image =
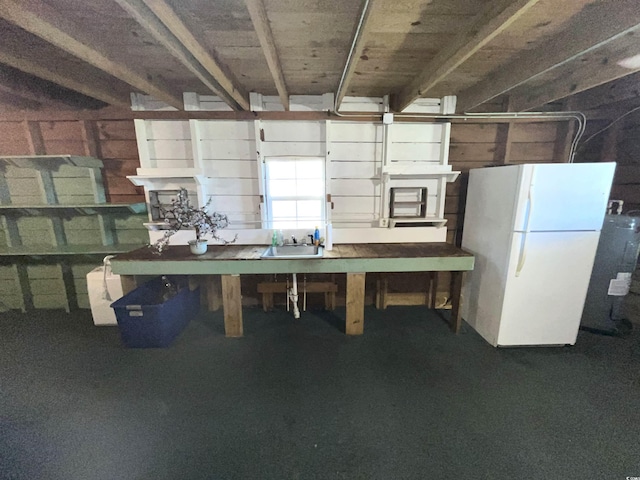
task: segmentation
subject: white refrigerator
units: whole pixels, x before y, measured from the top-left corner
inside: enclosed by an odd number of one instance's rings
[[[493,346],[560,345],[575,344],[590,277],[615,169],[615,163],[583,163],[579,164],[530,164],[474,169],[470,170],[462,242],[462,247],[475,255],[475,269],[468,273],[463,287],[462,318]]]

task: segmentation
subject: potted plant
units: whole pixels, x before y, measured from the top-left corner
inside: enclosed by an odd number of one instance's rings
[[[204,254],[207,250],[207,235],[225,244],[236,242],[237,234],[231,242],[217,235],[218,230],[226,228],[229,224],[227,215],[216,212],[208,213],[207,208],[211,202],[211,198],[204,207],[198,208],[191,205],[186,189],[181,188],[176,198],[172,200],[171,206],[165,208],[161,206],[160,209],[164,216],[164,222],[168,227],[161,238],[150,245],[159,256],[168,244],[171,236],[181,229],[194,229],[196,238],[188,242],[191,252],[197,255]]]

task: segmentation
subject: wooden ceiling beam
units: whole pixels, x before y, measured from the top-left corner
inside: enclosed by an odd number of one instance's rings
[[[53,98],[44,91],[42,87],[43,82],[36,82],[39,80],[25,74],[0,65],[0,91],[40,105],[51,108],[66,109],[70,108],[70,106],[60,101]]]
[[[266,11],[263,0],[244,0],[248,10],[270,71],[283,106],[285,110],[289,110],[289,96],[281,64],[268,17]]]
[[[147,6],[142,0],[116,0],[117,3],[128,13],[149,33],[206,86],[216,95],[218,96],[234,110],[241,110],[243,109],[233,97],[224,89],[213,75],[203,67],[200,63],[193,55],[173,34],[169,29]]]
[[[107,51],[96,45],[94,39],[82,33],[82,27],[71,22],[46,5],[39,2],[37,12],[32,10],[23,2],[18,2],[14,0],[3,0],[0,4],[0,17],[39,37],[72,55],[143,92],[151,95],[157,99],[163,101],[176,108],[182,109],[183,105],[181,97],[175,94],[159,79],[155,79],[143,73],[139,73],[128,66],[111,58]]]
[[[573,101],[574,108],[578,110],[593,110],[608,105],[631,100],[640,99],[640,72],[631,74],[619,79],[582,92],[571,97]]]
[[[142,0],[147,7],[186,50],[204,69],[207,74],[211,76],[218,86],[218,95],[233,108],[237,110],[250,110],[249,95],[217,57],[201,44],[168,3],[164,0]],[[120,4],[124,0],[118,0]]]
[[[551,102],[601,85],[636,72],[640,72],[640,47],[638,41],[640,37],[640,23],[636,28],[629,30],[623,35],[582,57],[577,61],[558,68],[541,78],[532,85],[524,85],[512,90],[510,94],[514,111],[524,111],[531,110]],[[623,66],[624,62],[634,59],[628,66]]]
[[[341,80],[336,92],[335,104],[338,111],[342,101],[348,90],[349,85],[354,76],[355,72],[356,66],[362,55],[366,44],[367,38],[370,32],[371,24],[370,20],[373,12],[376,8],[376,2],[380,3],[380,0],[363,0],[361,12],[359,19],[354,31],[352,42],[353,48],[346,61]]]
[[[575,60],[608,43],[618,39],[637,27],[640,22],[640,13],[636,0],[617,0],[600,2],[588,5],[567,24],[560,33],[545,41],[538,47],[524,53],[508,64],[501,67],[481,81],[459,94],[457,104],[458,111],[465,112],[495,97],[505,93],[555,69]],[[601,65],[598,69],[609,68]]]
[[[5,113],[7,110],[7,106],[11,107],[18,110],[38,110],[42,108],[42,104],[16,95],[10,92],[3,89],[0,84],[0,112]]]
[[[432,61],[428,63],[421,73],[412,80],[393,101],[394,110],[399,112],[403,110],[418,98],[425,96],[432,88],[443,80],[462,64],[507,28],[516,20],[538,2],[538,0],[495,0],[488,4],[484,8],[456,38],[446,47],[439,51]]]
[[[8,50],[8,45],[0,43],[0,62],[16,69],[44,80],[84,95],[104,102],[111,105],[128,108],[130,107],[130,95],[120,95],[105,82],[96,78],[86,78],[82,81],[56,69],[45,67],[40,63],[30,60],[23,56]]]

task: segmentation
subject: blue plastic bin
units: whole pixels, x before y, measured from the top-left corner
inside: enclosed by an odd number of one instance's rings
[[[198,313],[200,305],[199,288],[192,291],[186,285],[178,291],[176,295],[165,301],[161,297],[163,284],[161,276],[140,286],[110,305],[114,309],[122,340],[126,347],[135,348],[155,348],[168,347],[186,327],[193,316]],[[174,277],[169,277],[175,285],[180,285],[180,281]]]

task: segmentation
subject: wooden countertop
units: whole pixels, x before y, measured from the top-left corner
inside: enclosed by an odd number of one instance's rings
[[[473,270],[474,255],[447,243],[403,243],[401,244],[347,244],[335,245],[332,251],[325,250],[323,258],[303,259],[275,259],[267,260],[259,258],[268,246],[262,245],[210,245],[206,254],[197,256],[190,253],[188,246],[169,246],[161,256],[156,255],[148,247],[117,255],[111,262],[114,273],[126,275],[190,274],[258,274],[281,273],[327,273],[437,271],[456,271]]]

